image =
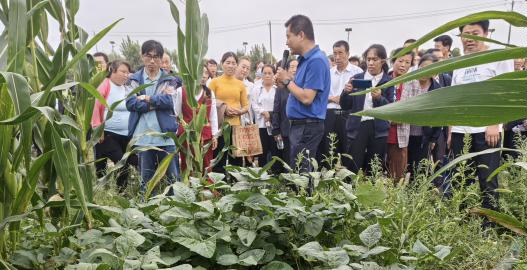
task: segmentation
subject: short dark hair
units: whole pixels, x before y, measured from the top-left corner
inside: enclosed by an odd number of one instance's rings
[[[360,63],[361,62],[359,57],[357,56],[352,56],[347,60],[350,62],[356,62]]]
[[[363,56],[363,60],[364,58],[367,62],[367,55],[370,50],[374,50],[376,54],[376,56],[383,60],[386,60],[387,58],[387,54],[386,50],[384,46],[380,44],[373,44],[364,51]],[[389,70],[388,62],[387,64],[386,61],[385,61],[382,67],[382,68],[384,72],[388,72]]]
[[[427,50],[426,49],[425,54],[433,54],[435,52],[441,52],[441,50],[436,48],[431,48]]]
[[[416,41],[416,39],[407,39],[403,44],[411,43],[415,43]]]
[[[303,15],[293,15],[285,24],[285,28],[289,27],[291,32],[296,35],[297,35],[302,31],[308,40],[314,41],[315,39],[314,34],[313,25],[311,21],[307,16]]]
[[[287,63],[285,68],[287,69],[285,70],[289,70],[290,67],[292,62],[296,62],[294,61],[298,62],[298,60],[296,59],[289,59],[289,61]],[[282,61],[281,59],[280,62]]]
[[[418,64],[419,67],[423,62],[428,61],[432,61],[434,63],[439,61],[439,59],[434,55],[430,53],[426,53],[428,54],[424,54],[421,58]]]
[[[109,59],[107,55],[105,53],[101,52],[97,52],[93,54],[93,57],[103,57],[104,61],[108,64],[109,63]]]
[[[141,53],[144,55],[152,51],[154,51],[155,52],[157,56],[162,57],[164,54],[164,49],[161,43],[157,41],[153,40],[148,40],[143,43],[141,47]]]
[[[336,42],[335,42],[333,46],[333,48],[344,47],[346,52],[349,52],[349,46],[348,42],[344,41],[345,40],[341,40]]]
[[[398,53],[404,49],[404,48],[401,47],[396,49],[392,52],[392,55],[391,61],[393,64],[396,60],[396,58],[392,57],[394,56],[398,54]],[[415,53],[412,51],[408,51],[407,53],[402,56],[410,55],[412,59],[411,62],[413,63],[415,57]]]
[[[467,24],[468,25],[477,25],[481,26],[484,31],[484,32],[488,32],[489,27],[490,23],[489,20],[484,20],[480,21]],[[460,32],[464,31],[463,30],[463,28],[467,25],[464,25],[459,27]]]
[[[229,57],[233,57],[234,58],[236,63],[238,63],[238,58],[234,52],[228,52],[224,53],[221,59],[221,63],[223,64]]]
[[[108,78],[110,77],[112,73],[116,73],[118,69],[121,65],[125,65],[128,69],[130,73],[132,70],[130,63],[126,62],[128,61],[120,60],[115,60],[108,64],[108,73],[106,77]]]
[[[328,56],[328,59],[332,60],[330,61],[335,61],[334,55],[332,54]]]
[[[448,35],[442,35],[437,37],[432,41],[437,42],[441,42],[442,45],[446,47],[447,46],[449,47],[449,51],[451,48],[453,43],[453,39]]]
[[[207,65],[211,64],[209,65],[216,65],[217,67],[218,63],[213,59],[209,59],[206,63]]]
[[[271,68],[274,75],[276,72],[276,70],[274,66],[270,64],[264,64],[264,68],[263,66],[262,71],[263,73],[263,69],[267,68]]]

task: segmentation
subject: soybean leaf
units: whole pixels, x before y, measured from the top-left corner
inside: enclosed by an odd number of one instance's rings
[[[375,224],[369,226],[363,231],[359,234],[359,237],[363,243],[365,245],[370,248],[374,246],[374,245],[378,243],[382,235],[382,231],[380,226],[379,224]]]
[[[218,257],[217,262],[217,263],[221,265],[228,266],[233,265],[238,263],[238,261],[239,261],[237,256],[233,254],[225,254]]]
[[[417,254],[419,255],[423,255],[431,253],[431,251],[418,239],[414,244],[412,248],[412,251]]]
[[[260,269],[265,270],[293,270],[293,268],[288,264],[284,262],[278,261],[272,261]]]
[[[318,236],[322,230],[324,223],[324,219],[320,217],[315,215],[310,215],[306,220],[306,224],[305,222],[304,227],[305,233],[314,237]]]
[[[254,250],[250,250],[243,253],[239,256],[239,264],[246,266],[255,265],[257,265],[260,260],[262,259],[265,254],[265,250],[261,249],[252,249]]]

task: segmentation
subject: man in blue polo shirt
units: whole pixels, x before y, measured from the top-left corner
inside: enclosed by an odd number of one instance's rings
[[[302,153],[303,157],[300,170],[305,172],[310,170],[310,164],[309,159],[316,157],[318,147],[322,139],[324,132],[324,122],[330,89],[330,71],[329,64],[326,57],[315,43],[313,27],[312,23],[309,18],[303,15],[295,15],[285,23],[287,40],[287,45],[291,50],[292,54],[300,55],[298,66],[294,81],[292,77],[287,71],[283,70],[278,73],[277,80],[280,83],[290,92],[286,108],[286,112],[291,124],[290,134],[289,138],[291,147],[291,165],[296,165],[299,153]]]

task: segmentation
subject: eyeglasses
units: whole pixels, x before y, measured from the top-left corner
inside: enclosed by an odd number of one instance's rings
[[[154,61],[158,61],[162,58],[161,57],[157,55],[145,54],[143,56],[145,60],[149,61],[154,60]]]

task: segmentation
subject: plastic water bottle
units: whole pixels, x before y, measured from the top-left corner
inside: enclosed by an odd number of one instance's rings
[[[281,135],[278,135],[277,140],[277,147],[279,150],[283,150],[284,148],[284,143],[283,139]]]
[[[519,133],[527,131],[527,129],[523,124],[519,124],[521,125],[518,125],[514,127],[513,127],[512,131],[515,133]]]
[[[265,124],[267,131],[268,135],[271,136],[272,136],[272,128],[271,123],[270,121],[266,121]]]

